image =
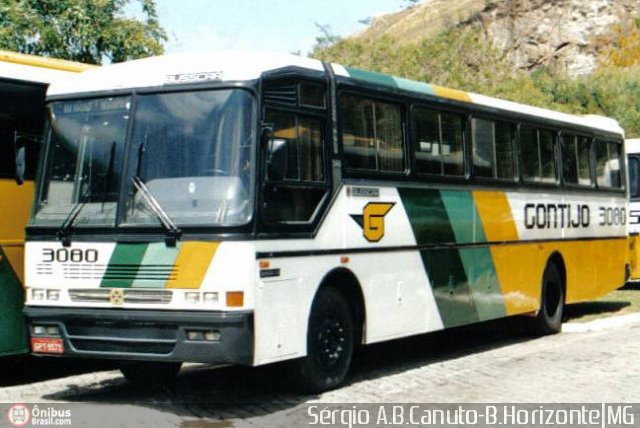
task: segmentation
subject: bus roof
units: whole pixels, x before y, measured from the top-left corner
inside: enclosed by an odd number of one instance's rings
[[[629,154],[635,154],[640,153],[640,138],[636,139],[628,139],[625,141],[625,145],[626,153]]]
[[[323,63],[317,60],[296,55],[266,52],[230,51],[176,54],[154,57],[106,66],[77,76],[72,82],[59,82],[49,88],[48,95],[62,95],[136,88],[155,87],[205,81],[239,81],[257,79],[265,72],[287,67],[299,67],[324,72]],[[385,86],[392,89],[430,95],[455,101],[474,104],[497,110],[503,110],[591,128],[595,128],[624,136],[624,132],[616,120],[607,117],[591,115],[579,116],[531,106],[411,80],[335,64],[331,64],[335,74],[360,81]]]
[[[8,51],[0,50],[0,78],[46,84],[50,83],[73,72],[75,73],[95,68],[96,66],[69,61],[24,54]]]

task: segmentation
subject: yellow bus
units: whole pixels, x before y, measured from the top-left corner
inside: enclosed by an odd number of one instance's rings
[[[28,352],[28,342],[22,312],[24,299],[23,278],[24,229],[29,217],[33,196],[33,184],[45,114],[45,96],[47,84],[90,67],[81,64],[0,50],[0,237],[0,300],[2,307],[0,314],[0,355]]]
[[[26,256],[27,314],[34,354],[122,360],[122,372],[131,380],[157,380],[177,374],[181,362],[229,363],[253,366],[291,360],[291,375],[315,392],[338,386],[347,375],[354,347],[512,315],[528,314],[535,332],[546,334],[560,331],[564,304],[595,298],[624,284],[626,256],[626,209],[623,131],[614,119],[570,115],[291,55],[237,52],[155,57],[85,72],[71,84],[52,84],[48,93],[49,125],[31,222],[28,227]]]

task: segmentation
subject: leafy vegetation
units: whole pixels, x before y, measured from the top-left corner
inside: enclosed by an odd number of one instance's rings
[[[496,49],[486,38],[479,24],[461,25],[450,27],[434,37],[428,37],[418,43],[404,44],[389,37],[370,39],[349,38],[337,40],[330,44],[318,44],[310,55],[315,58],[473,92],[547,108],[578,114],[598,114],[613,117],[619,121],[629,137],[640,136],[640,19],[613,27],[613,35],[604,45],[600,64],[591,75],[574,78],[566,77],[564,71],[542,66],[530,72],[515,69],[500,50]]]
[[[0,0],[0,48],[31,54],[50,56],[87,63],[100,64],[105,58],[113,63],[163,53],[163,42],[167,40],[167,35],[159,24],[154,0],[139,0],[142,10],[143,20],[131,18],[125,15],[124,8],[132,1],[128,0]]]

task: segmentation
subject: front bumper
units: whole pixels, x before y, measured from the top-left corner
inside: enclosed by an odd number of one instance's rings
[[[61,356],[175,362],[216,363],[251,365],[253,361],[253,312],[196,312],[116,309],[93,309],[26,307],[24,311],[32,337],[58,337],[63,340],[64,351]],[[219,333],[219,341],[188,340],[187,331],[213,331]],[[34,335],[34,325],[55,326],[59,328],[59,336]]]

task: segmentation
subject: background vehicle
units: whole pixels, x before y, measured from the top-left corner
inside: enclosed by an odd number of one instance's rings
[[[28,348],[26,329],[22,313],[24,298],[23,281],[24,229],[29,217],[33,194],[33,183],[41,141],[45,109],[44,105],[46,89],[50,82],[89,68],[81,64],[65,61],[20,54],[0,50],[0,255],[0,300],[2,307],[0,314],[0,355],[27,352]],[[19,151],[21,157],[19,178],[16,174],[17,170],[16,159]]]
[[[534,330],[543,334],[560,331],[564,303],[594,298],[624,284],[627,237],[623,133],[615,120],[599,117],[578,117],[290,55],[225,52],[144,59],[84,73],[72,84],[52,85],[47,95],[50,126],[27,243],[28,315],[35,354],[109,358],[133,361],[122,370],[129,379],[171,377],[183,361],[258,365],[292,359],[297,375],[310,390],[334,388],[345,378],[355,345],[372,343],[515,314],[530,314]]]
[[[640,240],[639,242],[640,229],[640,139],[629,139],[625,141],[627,156],[629,188],[629,222],[628,226],[629,232],[630,265],[629,282],[636,282],[640,281]]]

